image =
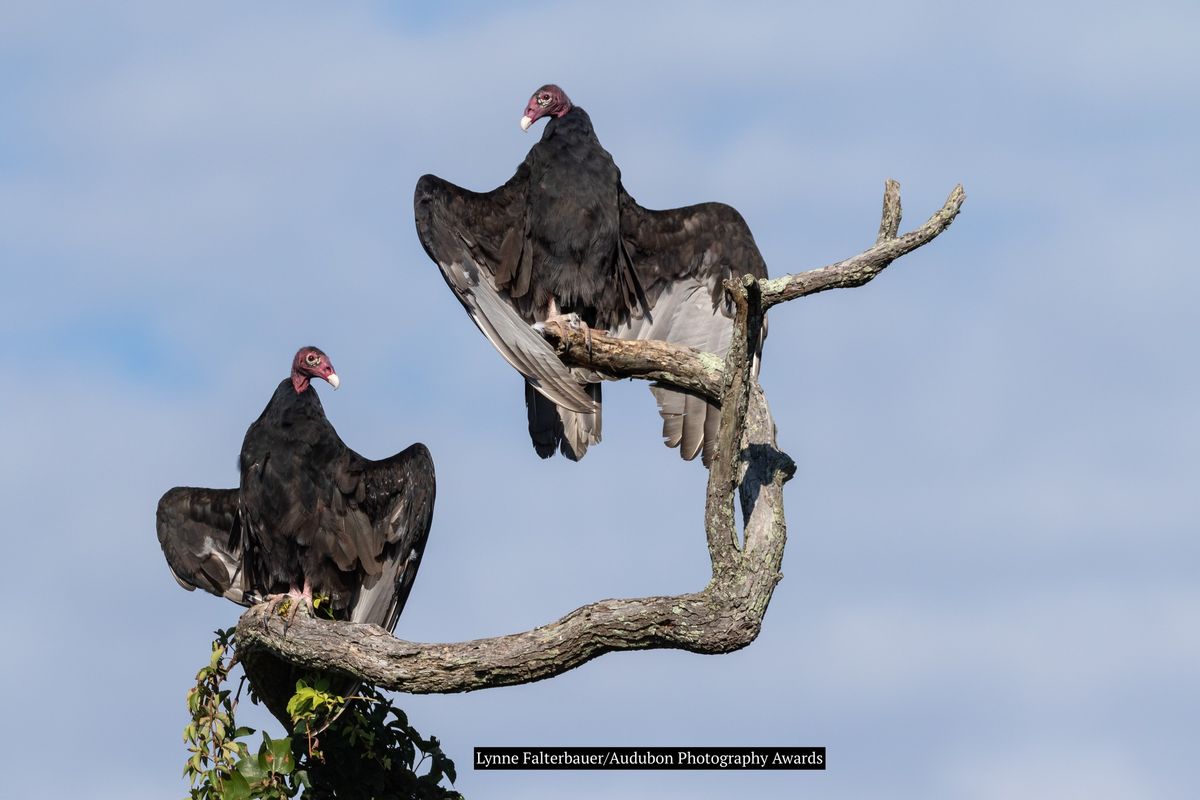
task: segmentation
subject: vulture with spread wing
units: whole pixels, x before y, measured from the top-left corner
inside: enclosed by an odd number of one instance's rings
[[[532,95],[520,124],[526,130],[540,117],[550,117],[542,136],[509,181],[491,192],[473,193],[430,174],[419,179],[415,194],[416,226],[421,242],[474,322],[509,363],[525,377],[529,430],[536,452],[545,459],[557,450],[577,461],[601,436],[600,374],[564,366],[533,326],[563,317],[621,338],[664,340],[724,356],[732,330],[732,311],[722,287],[723,279],[747,273],[765,278],[767,269],[747,225],[735,208],[712,202],[661,212],[640,207],[625,190],[612,156],[599,144],[586,111],[573,105],[559,86],[545,85]],[[665,443],[690,461],[700,452],[708,465],[715,449],[719,411],[698,396],[653,386],[662,418]]]
[[[304,347],[295,356],[290,377],[280,383],[260,417],[247,430],[239,460],[241,481],[239,489],[173,488],[161,498],[157,513],[158,538],[173,574],[185,589],[199,588],[246,606],[284,592],[310,601],[324,595],[335,618],[393,629],[410,592],[430,530],[435,492],[434,464],[426,447],[418,443],[389,458],[372,462],[347,447],[328,421],[311,380],[320,377],[336,389],[340,381],[325,353],[314,347]]]

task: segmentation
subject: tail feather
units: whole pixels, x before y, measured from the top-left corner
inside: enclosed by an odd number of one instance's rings
[[[558,450],[571,461],[578,461],[585,455],[589,446],[601,441],[601,385],[597,383],[580,385],[595,403],[596,411],[588,413],[575,412],[557,405],[526,384],[526,402],[529,433],[536,452],[542,458],[549,458]]]
[[[534,389],[530,384],[526,382],[525,389],[529,434],[538,456],[544,459],[554,455],[561,437],[561,421],[556,412],[557,406]]]

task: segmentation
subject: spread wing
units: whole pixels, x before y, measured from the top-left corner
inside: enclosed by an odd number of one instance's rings
[[[431,526],[435,496],[435,477],[433,461],[427,448],[418,443],[387,459],[373,462],[353,454],[358,479],[349,499],[355,513],[364,515],[369,524],[374,544],[371,556],[360,551],[359,556],[368,575],[350,610],[350,621],[376,624],[390,631],[395,627],[409,595],[423,555]]]
[[[621,235],[626,257],[631,261],[643,289],[650,313],[636,314],[613,333],[620,338],[664,340],[725,357],[732,332],[732,308],[724,296],[723,281],[735,275],[750,274],[760,278],[767,276],[766,266],[747,224],[737,210],[720,203],[706,203],[677,209],[658,211],[642,208],[622,187],[620,191]],[[681,456],[689,461],[701,452],[706,466],[714,453],[720,410],[700,397],[656,386],[651,388],[662,414],[664,442],[670,447],[679,447]]]
[[[177,487],[168,491],[160,500],[157,511],[157,532],[160,544],[172,573],[181,586],[190,591],[197,588],[247,606],[256,600],[247,583],[244,568],[243,538],[238,509],[238,490]]]
[[[423,176],[417,183],[414,202],[417,233],[427,253],[439,266],[446,281],[477,326],[511,366],[521,373],[538,392],[562,407],[579,412],[591,412],[593,402],[539,334],[530,327],[533,320],[524,318],[516,309],[513,297],[523,297],[528,293],[533,253],[528,243],[526,201],[529,167],[522,163],[513,178],[499,188],[487,193],[474,193],[431,175]]]

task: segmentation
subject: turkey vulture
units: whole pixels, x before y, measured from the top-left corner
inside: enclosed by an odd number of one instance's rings
[[[748,227],[735,208],[715,202],[662,211],[641,208],[626,191],[611,155],[599,144],[587,112],[572,104],[560,87],[546,84],[532,95],[520,124],[526,130],[540,117],[550,117],[542,135],[509,181],[489,193],[471,192],[430,174],[418,180],[414,203],[418,237],[471,318],[506,360],[525,377],[529,430],[536,452],[545,459],[557,450],[577,461],[601,435],[600,380],[606,376],[564,366],[532,325],[563,317],[626,339],[661,339],[724,356],[732,332],[732,308],[723,291],[723,279],[746,273],[765,278],[767,270]],[[655,386],[665,442],[690,461],[700,452],[707,466],[715,449],[719,410],[697,396]]]
[[[239,460],[240,489],[173,488],[160,499],[157,514],[158,538],[173,574],[185,589],[199,588],[248,606],[269,595],[287,593],[310,600],[325,595],[335,618],[377,624],[391,631],[397,622],[415,577],[430,529],[435,493],[434,467],[427,447],[418,443],[389,458],[374,462],[347,448],[327,419],[311,379],[322,378],[336,389],[340,382],[327,356],[316,347],[304,347],[295,354],[290,377],[280,382],[266,408],[246,433]]]

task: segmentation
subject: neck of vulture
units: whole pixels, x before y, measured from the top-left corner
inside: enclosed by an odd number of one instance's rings
[[[301,373],[297,370],[293,370],[291,377],[291,381],[294,389],[297,394],[302,393],[308,389],[310,381],[309,377]]]

